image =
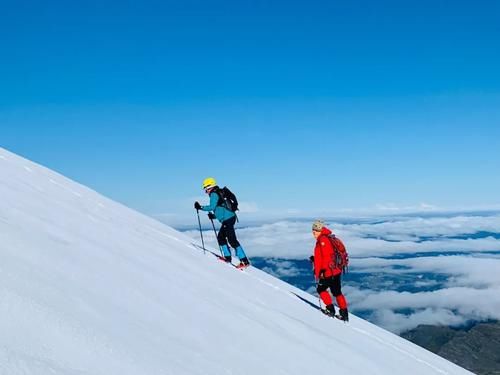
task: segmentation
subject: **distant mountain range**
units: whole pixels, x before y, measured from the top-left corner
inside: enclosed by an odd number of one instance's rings
[[[421,325],[416,328],[401,334],[401,336],[416,344],[429,350],[479,375],[500,375],[500,322],[491,322],[489,323],[478,323],[470,327],[459,329],[454,329],[449,327],[441,326]]]

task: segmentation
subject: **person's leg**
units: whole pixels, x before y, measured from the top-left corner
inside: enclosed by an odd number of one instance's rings
[[[348,319],[348,315],[347,302],[344,296],[341,291],[341,274],[337,275],[332,278],[332,283],[331,290],[334,297],[335,297],[340,310],[340,315],[343,320],[347,321]]]
[[[243,264],[248,265],[249,263],[248,259],[241,245],[237,239],[234,226],[236,222],[236,217],[234,217],[224,222],[227,238],[231,247],[235,249],[236,255],[240,260]]]
[[[223,255],[226,261],[230,262],[231,260],[231,253],[227,243],[227,239],[226,228],[223,223],[221,227],[217,236],[217,240],[220,247],[223,253]]]
[[[332,307],[333,308],[333,312],[334,314],[334,309],[331,296],[330,295],[327,291],[327,290],[329,286],[327,279],[321,279],[318,284],[317,287],[317,291],[321,299],[325,305],[327,310],[332,311]]]
[[[336,299],[338,305],[340,309],[347,309],[347,303],[345,298],[341,291],[341,274],[337,275],[332,278],[331,291],[333,295]]]

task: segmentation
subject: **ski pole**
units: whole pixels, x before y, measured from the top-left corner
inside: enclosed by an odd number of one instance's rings
[[[316,291],[317,291],[319,284],[319,280],[317,279],[316,278],[314,270],[314,263],[313,261],[314,257],[312,256],[311,255],[310,259],[312,266],[312,273],[314,280],[314,282],[316,286]],[[319,308],[322,309],[322,305],[321,298],[318,292],[318,298]]]
[[[217,238],[217,233],[215,227],[215,225],[212,218],[210,218],[210,220],[212,224],[213,229],[216,240],[217,241],[218,241]],[[219,244],[219,248],[221,255],[221,257],[224,258],[224,255],[221,247]]]
[[[321,297],[318,292],[318,298],[319,306],[322,311],[322,308],[323,310],[322,305]],[[319,284],[317,282],[316,285],[316,289],[317,289]]]
[[[320,309],[322,310],[322,303],[320,294],[317,291],[318,295],[318,301]],[[318,290],[319,282],[314,275],[314,279],[316,287],[316,291]]]
[[[197,214],[198,221],[200,234],[202,243],[202,247],[205,255],[206,251],[204,244],[204,240],[202,232],[201,223],[200,218],[199,211],[198,209],[196,210]]]

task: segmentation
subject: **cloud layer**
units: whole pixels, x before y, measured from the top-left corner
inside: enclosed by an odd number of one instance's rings
[[[451,217],[402,217],[364,222],[357,221],[331,222],[330,227],[347,245],[351,258],[352,277],[346,279],[345,293],[348,297],[352,310],[368,312],[370,320],[395,332],[400,332],[422,324],[460,325],[472,320],[500,319],[500,215],[480,216],[456,215]],[[297,276],[300,271],[294,267],[294,261],[307,258],[311,253],[314,246],[310,221],[281,221],[274,223],[238,229],[239,239],[251,257],[258,257],[287,259],[274,268],[276,275],[280,277]],[[206,242],[216,246],[214,233],[208,230],[205,234]],[[199,232],[191,231],[189,235],[199,239]]]

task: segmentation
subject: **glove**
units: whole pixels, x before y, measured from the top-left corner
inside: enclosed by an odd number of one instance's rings
[[[325,271],[324,269],[321,269],[319,273],[319,279],[324,279],[324,275]]]
[[[198,204],[200,203],[196,201],[194,204],[194,208],[197,210],[201,210],[202,208],[200,204]]]
[[[216,217],[214,213],[210,212],[208,213],[208,217],[211,221],[212,220],[216,219]]]
[[[309,257],[310,262],[313,263],[314,263],[314,256],[313,255]]]

